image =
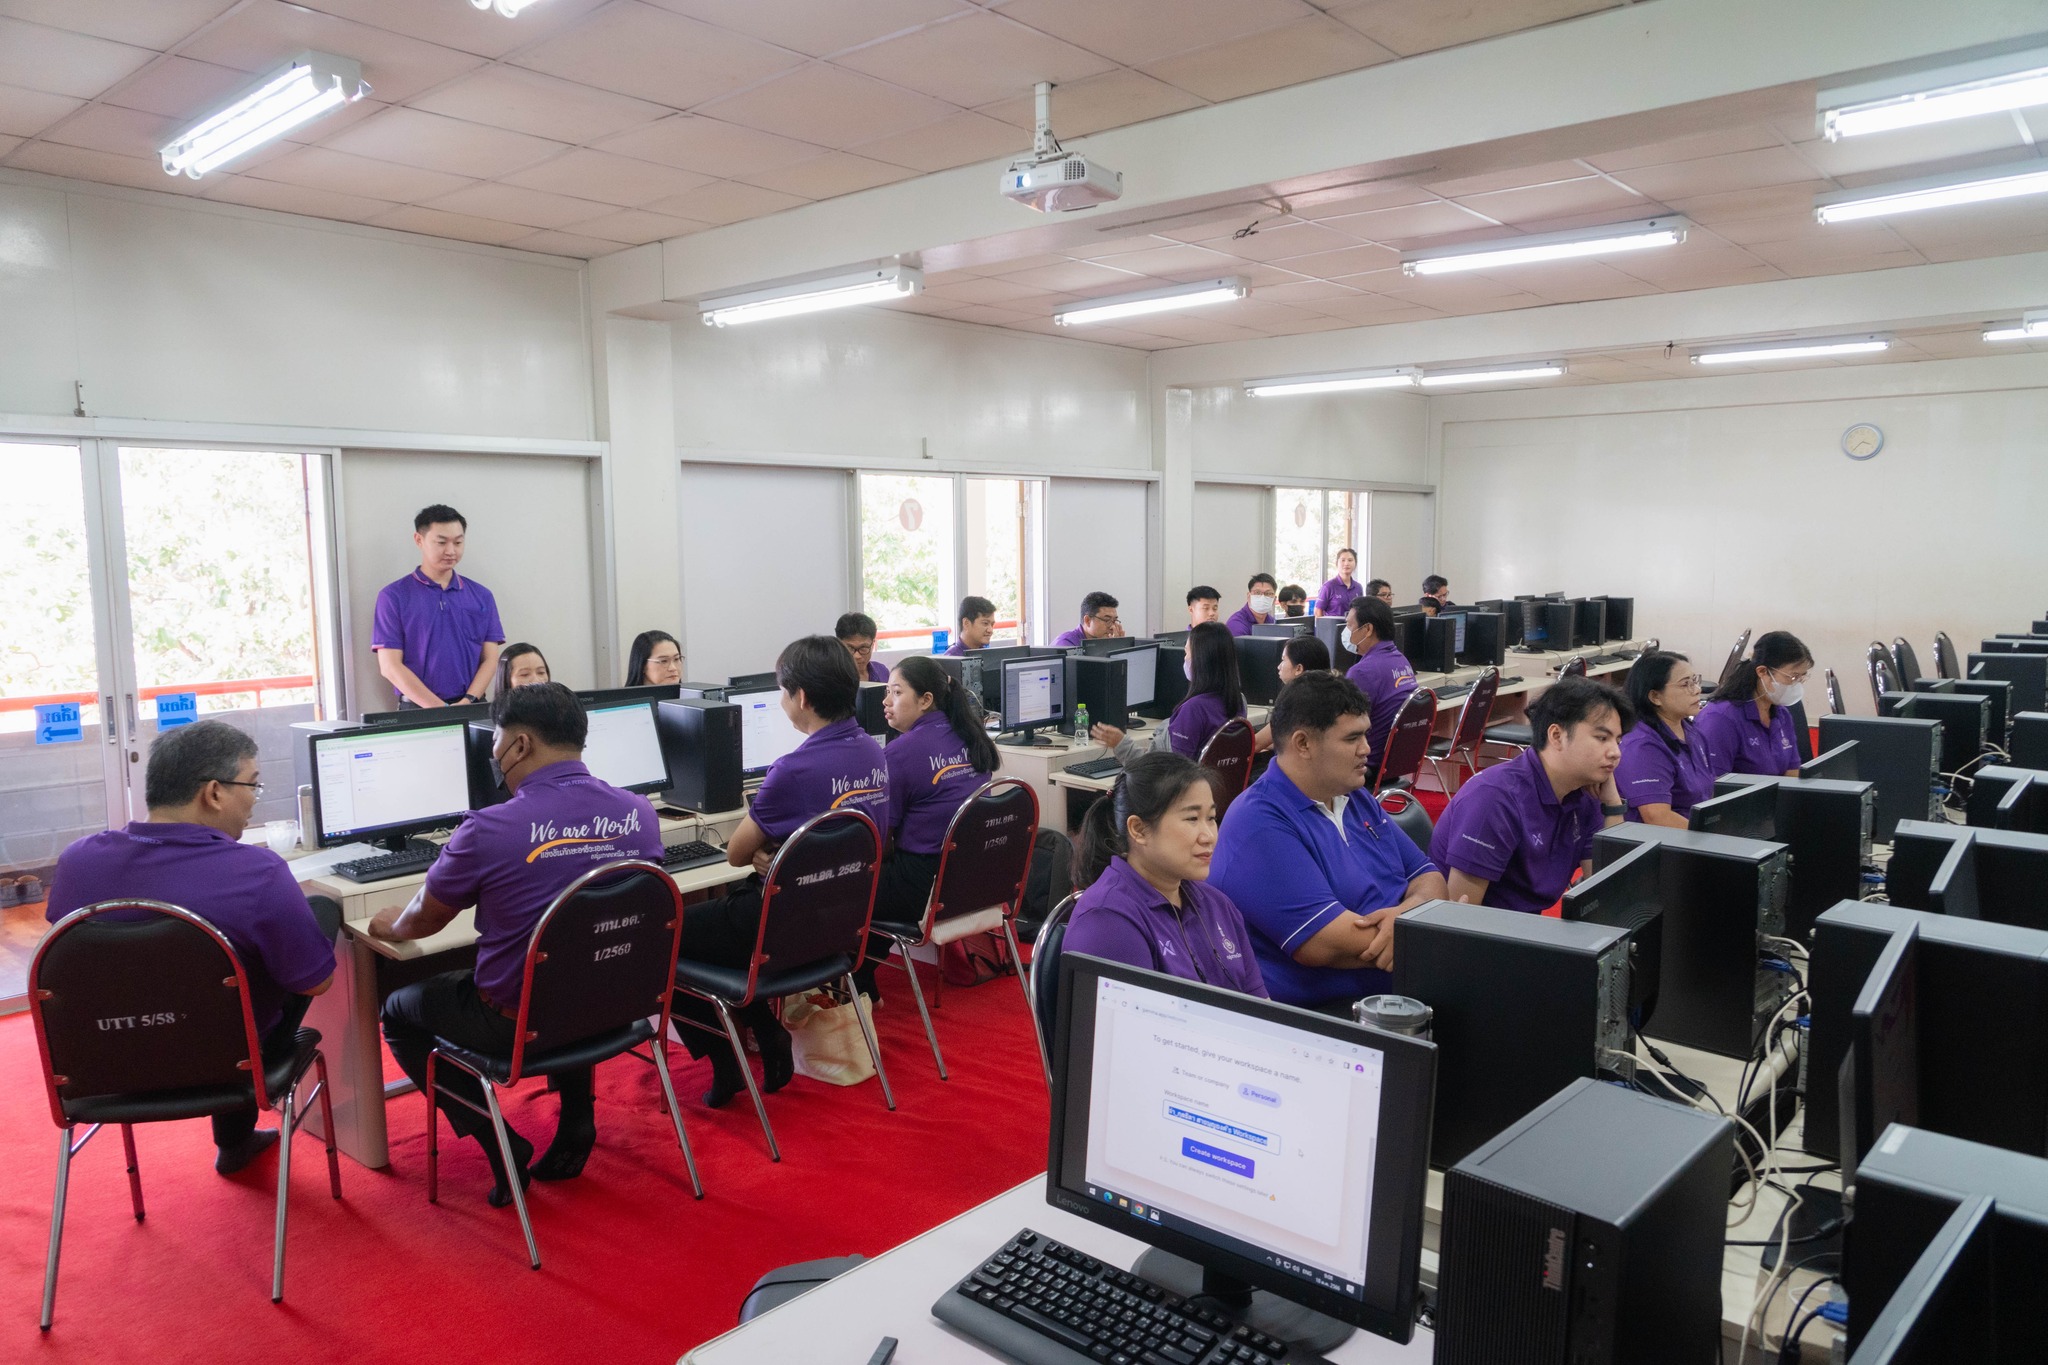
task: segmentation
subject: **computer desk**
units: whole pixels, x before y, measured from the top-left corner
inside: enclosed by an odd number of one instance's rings
[[[307,878],[302,885],[307,894],[332,896],[343,908],[343,931],[338,939],[333,986],[312,1000],[305,1023],[320,1032],[328,1067],[337,1148],[362,1165],[374,1168],[388,1164],[385,1100],[412,1089],[409,1083],[386,1084],[380,1014],[384,997],[399,986],[431,974],[468,965],[476,940],[472,910],[464,910],[441,932],[421,940],[395,943],[369,937],[366,924],[380,910],[407,905],[425,878],[420,874],[360,884],[330,874]],[[724,840],[736,829],[744,812],[737,810],[707,816],[660,820],[664,842],[680,842],[714,833]],[[752,870],[719,863],[674,874],[677,886],[686,893],[703,891],[744,879]],[[319,1114],[306,1116],[311,1130],[320,1132]]]
[[[999,760],[998,776],[1022,780],[1031,787],[1038,799],[1041,827],[1046,826],[1049,813],[1056,808],[1057,785],[1052,780],[1053,775],[1072,764],[1107,756],[1107,751],[1100,744],[1055,732],[1040,732],[1050,743],[1030,746],[996,744]],[[1165,720],[1147,720],[1134,725],[1125,732],[1142,744],[1149,744],[1158,728],[1166,724]],[[1255,729],[1265,726],[1271,708],[1262,706],[1248,706],[1246,718]]]
[[[883,1335],[899,1339],[898,1360],[913,1365],[980,1365],[999,1358],[930,1316],[930,1305],[1017,1231],[1028,1226],[1117,1266],[1129,1267],[1145,1244],[1047,1204],[1042,1173],[748,1323],[685,1352],[678,1365],[750,1365],[764,1361],[803,1360],[825,1365],[862,1365]],[[1758,1290],[1768,1284],[1760,1247],[1727,1247],[1723,1259],[1723,1336],[1739,1342]],[[1406,1346],[1358,1332],[1327,1358],[1335,1365],[1429,1361],[1433,1356],[1433,1333],[1421,1328]],[[1662,1048],[1678,1068],[1707,1087],[1722,1104],[1732,1106],[1744,1064],[1665,1043]],[[1444,1177],[1432,1170],[1427,1183],[1422,1270],[1425,1285],[1436,1283]],[[1739,1241],[1768,1237],[1787,1199],[1766,1189],[1726,1235]],[[1766,1326],[1773,1338],[1786,1329],[1797,1297],[1818,1277],[1812,1271],[1794,1272],[1771,1305]],[[1825,1361],[1834,1327],[1819,1320],[1807,1333],[1802,1361]],[[1797,1118],[1787,1124],[1777,1146],[1789,1165],[1812,1165],[1800,1150]],[[1751,1085],[1758,1090],[1797,1063],[1796,1052],[1786,1047]],[[1814,1184],[1837,1189],[1840,1181],[1831,1173]]]

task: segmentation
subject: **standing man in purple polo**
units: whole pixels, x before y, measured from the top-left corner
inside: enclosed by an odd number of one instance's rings
[[[1354,598],[1347,615],[1350,648],[1361,657],[1345,676],[1364,693],[1371,705],[1370,750],[1376,760],[1383,754],[1389,733],[1403,703],[1417,685],[1413,667],[1393,641],[1394,623],[1391,608],[1377,597]]]
[[[427,1058],[438,1038],[489,1053],[510,1052],[523,988],[525,960],[532,932],[554,899],[579,877],[600,865],[624,859],[661,861],[663,845],[655,813],[645,797],[613,788],[590,773],[581,760],[589,723],[579,699],[566,685],[551,682],[512,689],[505,695],[492,755],[513,798],[473,814],[459,826],[409,905],[384,909],[370,921],[369,934],[392,942],[426,938],[446,927],[464,908],[474,907],[478,938],[475,968],[448,972],[401,988],[385,1000],[382,1025],[391,1053],[414,1083],[423,1085]],[[595,1142],[593,1078],[589,1067],[555,1073],[561,1104],[557,1132],[546,1154],[528,1170],[532,1144],[507,1125],[519,1171],[506,1172],[488,1119],[449,1096],[485,1103],[478,1081],[458,1067],[438,1068],[436,1102],[458,1135],[475,1139],[488,1155],[496,1182],[488,1200],[496,1208],[511,1202],[511,1179],[564,1180],[579,1175]]]
[[[1118,599],[1106,592],[1094,591],[1082,598],[1080,624],[1064,632],[1053,641],[1053,647],[1062,649],[1078,647],[1087,639],[1112,638],[1123,634],[1120,620]]]
[[[1355,578],[1358,559],[1355,549],[1347,547],[1339,550],[1337,558],[1337,575],[1323,584],[1317,598],[1317,614],[1339,616],[1347,614],[1351,602],[1366,593]]]
[[[1600,829],[1622,823],[1628,811],[1615,782],[1622,736],[1635,719],[1631,702],[1614,687],[1582,678],[1564,677],[1543,692],[1527,709],[1535,743],[1513,760],[1482,770],[1462,784],[1435,826],[1430,857],[1446,874],[1451,898],[1515,911],[1541,913],[1563,896],[1576,870],[1588,865],[1593,839]]]
[[[221,932],[235,949],[249,979],[251,1008],[266,1059],[290,1052],[311,997],[329,989],[334,971],[333,941],[341,923],[340,906],[324,897],[311,907],[284,860],[267,848],[239,843],[263,788],[255,740],[224,721],[208,720],[160,733],[151,745],[145,779],[148,819],[78,840],[62,851],[53,878],[45,915],[53,923],[83,906],[117,898],[163,901],[199,915]],[[217,1172],[232,1175],[277,1141],[276,1129],[256,1129],[258,1112],[252,1100],[247,1106],[212,1116]]]
[[[410,574],[380,589],[376,602],[372,638],[380,673],[397,691],[400,709],[483,702],[506,636],[491,591],[456,572],[464,552],[467,520],[452,507],[434,503],[416,514],[414,539],[422,560]]]
[[[1259,572],[1248,581],[1246,602],[1225,621],[1230,633],[1235,636],[1251,635],[1253,625],[1273,621],[1278,587],[1277,581],[1271,574]]]

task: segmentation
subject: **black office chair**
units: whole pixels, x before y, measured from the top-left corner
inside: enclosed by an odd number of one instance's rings
[[[1909,642],[1902,637],[1895,637],[1890,650],[1891,657],[1898,675],[1902,683],[1909,688],[1913,682],[1923,676],[1915,652]]]
[[[1034,1027],[1038,1034],[1048,1087],[1052,1079],[1049,1058],[1049,1042],[1055,1035],[1059,959],[1073,908],[1080,895],[1076,892],[1067,896],[1054,907],[1041,927],[1029,971],[1028,991],[1032,1009]]]
[[[773,1161],[780,1161],[780,1150],[731,1013],[762,998],[781,998],[837,981],[850,1002],[858,995],[851,975],[865,952],[879,870],[881,837],[873,821],[859,811],[837,810],[824,813],[802,825],[778,850],[766,876],[755,948],[746,969],[729,968],[690,960],[687,941],[676,967],[676,986],[711,1003],[716,1011],[752,1098]],[[871,1022],[866,1011],[855,1008],[888,1109],[896,1107]]]
[[[682,918],[680,892],[659,864],[626,859],[597,867],[577,878],[547,907],[529,938],[513,1045],[508,1053],[486,1053],[438,1039],[426,1062],[428,1201],[438,1203],[438,1093],[489,1118],[506,1171],[518,1171],[496,1092],[523,1079],[596,1065],[648,1044],[696,1198],[704,1192],[683,1125],[665,1053]],[[486,1099],[482,1107],[438,1087],[437,1068],[450,1065],[477,1078]],[[511,1190],[533,1270],[541,1266],[522,1181],[513,1178]]]
[[[1013,922],[1023,898],[1036,840],[1038,812],[1037,797],[1029,785],[1016,778],[998,778],[985,783],[956,810],[948,825],[935,881],[920,921],[911,922],[874,921],[871,930],[892,940],[899,952],[942,1081],[948,1076],[910,950],[929,945],[941,946],[975,934],[1002,932],[1008,940],[1013,962],[1023,962]]]
[[[1429,852],[1433,835],[1433,822],[1423,804],[1413,792],[1403,789],[1394,789],[1377,794],[1381,807],[1393,821],[1425,855]]]
[[[1872,690],[1874,713],[1882,714],[1881,695],[1887,692],[1901,692],[1906,690],[1889,651],[1882,642],[1873,641],[1866,653],[1867,672]]]
[[[1944,632],[1937,632],[1934,641],[1934,655],[1938,677],[1960,681],[1965,676],[1960,656],[1951,638]]]
[[[1839,715],[1847,714],[1844,697],[1835,672],[1830,668],[1824,670],[1824,676],[1827,699],[1830,714]]]
[[[1223,724],[1204,745],[1198,761],[1214,773],[1217,780],[1213,783],[1219,820],[1227,810],[1229,805],[1249,784],[1252,774],[1252,760],[1256,750],[1256,733],[1243,717],[1234,717]]]
[[[40,1323],[46,1331],[52,1323],[71,1161],[107,1122],[121,1126],[134,1217],[145,1217],[132,1125],[212,1116],[250,1105],[280,1113],[272,1302],[282,1302],[290,1157],[305,1105],[320,1101],[332,1195],[342,1197],[325,1065],[317,1031],[298,1030],[289,1051],[266,1058],[254,1019],[246,970],[229,941],[206,920],[187,910],[155,900],[114,900],[84,907],[64,917],[42,939],[29,970],[27,992],[53,1121],[60,1127],[60,1145]],[[297,1090],[310,1069],[318,1077],[311,1093],[300,1099]],[[74,1143],[73,1130],[81,1122],[90,1126]]]
[[[1584,678],[1588,676],[1589,668],[1586,656],[1580,655],[1567,660],[1558,670],[1558,679],[1562,679],[1570,677]]]

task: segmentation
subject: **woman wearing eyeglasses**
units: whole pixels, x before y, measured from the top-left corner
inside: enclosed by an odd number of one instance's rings
[[[1712,795],[1715,775],[1706,743],[1693,719],[1700,706],[1701,686],[1699,677],[1686,655],[1651,651],[1638,658],[1628,676],[1627,691],[1639,719],[1622,738],[1615,782],[1631,821],[1684,829],[1693,806]]]
[[[1788,632],[1772,630],[1757,639],[1750,655],[1715,692],[1714,699],[1702,708],[1696,725],[1705,739],[1716,775],[1731,772],[1795,776],[1800,761],[1793,708],[1803,699],[1803,683],[1815,660],[1803,642]]]
[[[668,685],[682,682],[682,653],[676,638],[664,631],[648,630],[636,636],[630,647],[625,686]]]

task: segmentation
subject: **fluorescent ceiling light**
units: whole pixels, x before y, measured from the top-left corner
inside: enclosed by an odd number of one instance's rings
[[[2018,110],[2048,104],[2048,50],[2036,49],[1977,62],[1917,73],[1911,76],[1821,92],[1818,99],[1824,135],[1828,141],[1925,125],[1978,115]]]
[[[1892,338],[1881,335],[1867,335],[1858,337],[1789,341],[1693,352],[1690,357],[1694,364],[1708,365],[1752,363],[1878,352],[1888,350]]]
[[[1248,396],[1276,396],[1413,387],[1421,371],[1413,367],[1394,368],[1314,375],[1281,377],[1244,381],[1244,390]]]
[[[1984,341],[1991,342],[2021,340],[2048,340],[2048,311],[2033,311],[2025,314],[2018,325],[1987,330],[1981,335]]]
[[[525,9],[538,2],[538,0],[470,0],[474,7],[480,10],[489,10],[494,8],[502,17],[515,18]]]
[[[226,105],[192,125],[159,150],[166,173],[196,178],[368,93],[356,61],[308,51],[261,80]]]
[[[1562,376],[1567,371],[1563,359],[1522,364],[1423,372],[1418,383],[1425,388],[1487,383],[1502,383]]]
[[[1409,276],[1432,275],[1600,255],[1681,244],[1690,225],[1685,218],[1669,216],[1583,229],[1429,249],[1403,254],[1402,269]]]
[[[890,265],[814,280],[705,299],[699,303],[703,323],[714,326],[730,326],[912,296],[922,291],[923,274],[917,267]]]
[[[1820,223],[1829,224],[1997,200],[2048,192],[2048,162],[2032,159],[1958,173],[1832,193],[1815,199],[1815,216]]]
[[[1089,300],[1055,309],[1053,315],[1054,324],[1068,326],[1102,322],[1222,303],[1244,298],[1249,291],[1241,278],[1230,277]]]

